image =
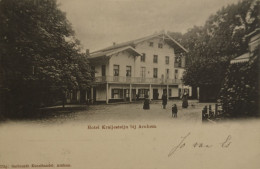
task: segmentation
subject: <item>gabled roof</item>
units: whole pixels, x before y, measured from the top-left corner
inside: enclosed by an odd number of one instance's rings
[[[126,47],[117,48],[109,50],[103,51],[98,51],[94,53],[91,53],[89,58],[90,60],[103,59],[110,59],[110,57],[114,54],[125,51],[128,52],[134,56],[140,56],[141,54],[135,50],[135,49],[130,46],[124,46]]]
[[[231,60],[230,63],[232,64],[237,63],[248,62],[250,57],[250,54],[248,53],[246,53],[242,55]]]
[[[134,48],[138,43],[151,39],[156,37],[160,37],[161,38],[167,43],[175,49],[175,53],[189,52],[186,49],[176,41],[170,36],[166,33],[159,33],[155,34],[145,37],[134,40],[121,43],[113,45],[108,47],[91,53],[92,54],[98,53],[99,52],[103,52],[119,48],[127,46],[130,46]]]

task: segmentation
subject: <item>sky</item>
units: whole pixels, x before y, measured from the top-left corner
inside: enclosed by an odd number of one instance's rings
[[[99,49],[110,46],[115,42],[118,43],[127,41],[143,37],[162,31],[168,31],[185,33],[190,28],[194,26],[203,26],[208,17],[216,12],[223,7],[233,3],[236,3],[240,0],[58,0],[59,8],[66,13],[67,19],[71,22],[76,34],[76,38],[80,40],[83,48],[83,50],[88,49],[92,52]]]

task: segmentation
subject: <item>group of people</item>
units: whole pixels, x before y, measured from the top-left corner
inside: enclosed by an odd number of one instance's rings
[[[182,100],[182,106],[183,108],[187,108],[188,106],[188,94],[186,91],[183,95]],[[167,95],[166,93],[163,93],[162,98],[162,103],[163,109],[166,109],[167,101],[168,100]],[[150,100],[148,99],[148,95],[145,96],[144,106],[143,104],[143,109],[150,109]],[[172,107],[172,117],[177,118],[178,109],[176,104],[173,104]]]

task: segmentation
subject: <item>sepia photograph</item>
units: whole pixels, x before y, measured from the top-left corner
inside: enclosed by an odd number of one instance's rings
[[[240,169],[259,169],[260,163],[260,73],[260,0],[98,0],[0,0],[0,169],[22,169],[26,168],[49,169],[59,168],[64,169]]]

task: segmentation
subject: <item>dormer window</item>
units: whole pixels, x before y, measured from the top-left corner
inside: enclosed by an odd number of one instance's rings
[[[152,47],[154,46],[154,43],[153,42],[149,42],[149,46]]]
[[[162,43],[158,43],[158,48],[163,48],[163,44]]]

